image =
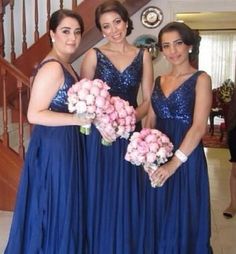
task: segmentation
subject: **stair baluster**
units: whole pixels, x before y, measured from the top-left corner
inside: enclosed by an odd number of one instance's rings
[[[22,100],[22,89],[23,85],[21,81],[17,80],[17,86],[19,94],[19,144],[18,151],[21,158],[24,158],[25,152],[24,143],[23,126],[23,117]]]
[[[14,0],[11,0],[10,3],[11,20],[11,63],[13,63],[16,57],[15,50],[15,41],[14,26]]]
[[[60,9],[63,9],[63,0],[60,0]]]
[[[77,0],[72,0],[72,9],[75,9],[77,6]]]
[[[22,29],[23,37],[22,46],[22,50],[23,54],[25,52],[27,48],[26,35],[26,22],[25,7],[25,0],[23,0],[22,15]]]
[[[3,69],[2,67],[1,71],[2,83],[3,99],[2,97],[3,103],[3,129],[2,140],[4,145],[8,147],[9,145],[9,141],[8,126],[8,122],[7,107],[6,84],[6,79],[7,73],[6,69]]]
[[[35,30],[34,37],[34,41],[37,42],[39,38],[38,23],[38,0],[35,0]]]
[[[4,30],[3,26],[4,22],[4,18],[3,3],[4,2],[0,1],[0,55],[3,57],[5,57],[4,48]]]
[[[51,7],[50,0],[47,0],[47,18],[46,27],[46,31],[50,30],[49,29],[49,23],[50,17]]]

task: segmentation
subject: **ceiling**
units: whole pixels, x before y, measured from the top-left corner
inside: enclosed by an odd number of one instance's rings
[[[193,29],[205,30],[218,29],[236,29],[236,12],[193,12],[189,13],[180,13],[176,15],[176,20],[181,21],[179,20],[183,21]]]

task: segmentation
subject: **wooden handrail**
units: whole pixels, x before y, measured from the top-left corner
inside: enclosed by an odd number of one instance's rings
[[[23,96],[25,92],[27,96],[26,101],[28,101],[30,88],[30,79],[26,76],[14,66],[3,58],[4,57],[0,56],[0,76],[2,96],[3,116],[3,127],[2,142],[6,147],[10,148],[9,142],[8,123],[8,116],[7,112],[10,105],[8,102],[8,98],[9,88],[7,84],[13,83],[18,92],[18,105],[14,107],[14,110],[17,111],[17,120],[19,128],[18,131],[18,151],[19,157],[23,159],[25,154],[24,142],[23,133],[23,126],[24,122],[23,115]]]
[[[7,61],[1,56],[0,57],[0,64],[1,68],[4,68],[7,72],[13,76],[19,81],[26,85],[26,86],[30,87],[30,78],[28,77],[24,74],[18,69],[13,65],[11,64]]]

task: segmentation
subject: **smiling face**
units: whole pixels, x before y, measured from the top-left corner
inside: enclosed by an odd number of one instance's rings
[[[78,22],[75,18],[70,17],[66,17],[61,20],[54,33],[51,29],[50,31],[50,35],[53,43],[53,47],[54,49],[62,54],[70,55],[74,53],[75,53],[79,46],[81,39],[81,28]]]
[[[123,21],[121,17],[118,13],[114,12],[107,12],[103,14],[102,14],[100,18],[100,20],[101,30],[104,36],[111,42],[117,43],[122,41],[126,37],[127,31],[127,23]]]
[[[189,61],[189,50],[192,46],[191,45],[189,46],[184,43],[183,40],[180,35],[177,31],[172,31],[168,32],[164,32],[162,35],[161,42],[162,51],[165,57],[173,64],[180,64],[186,61]]]

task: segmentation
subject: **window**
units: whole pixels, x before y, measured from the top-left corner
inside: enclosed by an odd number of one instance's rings
[[[235,81],[236,48],[236,31],[225,31],[200,31],[201,40],[200,44],[199,53],[199,69],[207,72],[211,76],[212,80],[212,88],[216,88],[220,86],[226,79],[230,79]]]

